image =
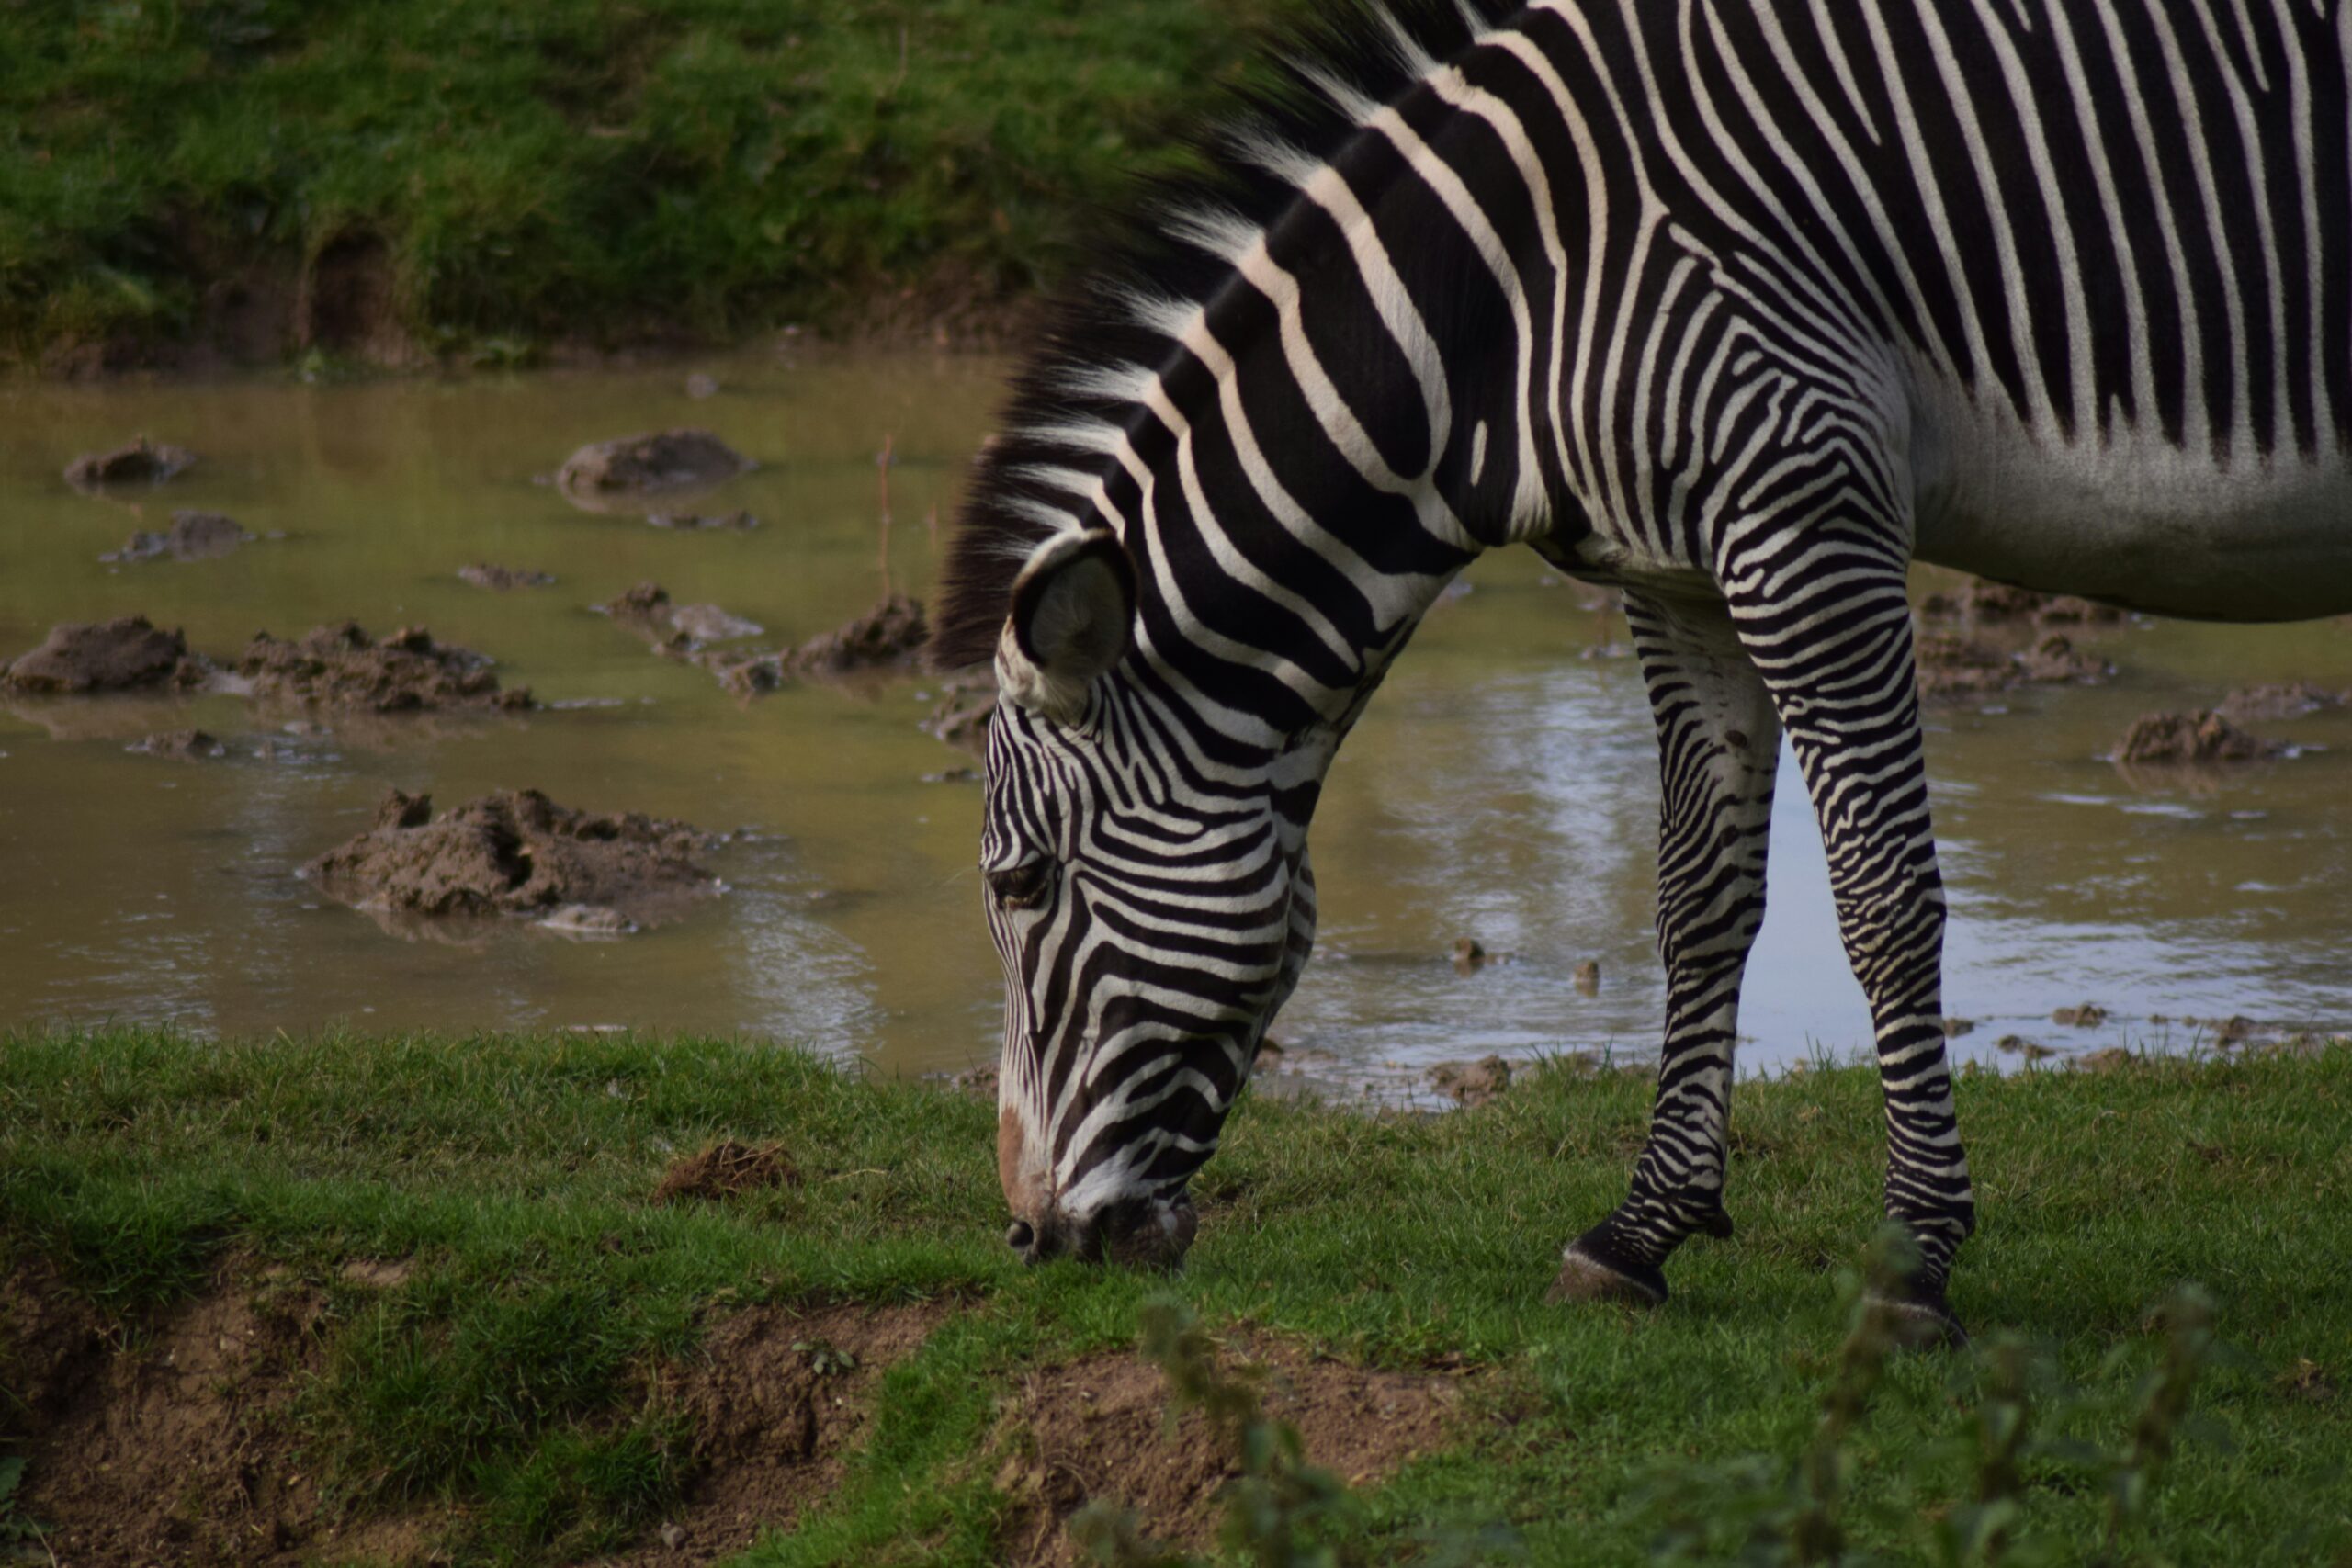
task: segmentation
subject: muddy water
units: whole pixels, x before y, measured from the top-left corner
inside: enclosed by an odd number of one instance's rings
[[[305,386],[277,378],[209,387],[0,388],[0,657],[34,646],[51,623],[143,612],[220,656],[263,627],[285,636],[349,616],[379,634],[408,624],[487,653],[552,707],[522,717],[307,722],[232,699],[14,702],[0,722],[0,1023],[165,1022],[204,1032],[630,1026],[774,1037],[911,1072],[966,1067],[993,1054],[998,976],[978,915],[976,785],[942,775],[969,761],[916,728],[935,694],[926,678],[793,687],[745,705],[590,609],[645,579],[749,618],[783,644],[826,631],[891,589],[924,592],[969,454],[988,425],[999,366],[923,356],[857,361],[769,354],[632,371]],[[1616,619],[1532,559],[1493,558],[1434,614],[1339,764],[1316,832],[1326,944],[1276,1032],[1317,1078],[1391,1092],[1436,1060],[1493,1051],[1652,1050],[1661,1004],[1650,930],[1653,752],[1645,705]],[[2035,689],[1935,712],[1931,751],[1953,908],[1950,1010],[1980,1021],[1956,1049],[1989,1059],[2008,1032],[2062,1049],[2200,1043],[2184,1015],[2326,1027],[2352,1020],[2352,717],[2338,714],[2266,726],[2301,753],[2214,778],[2125,777],[2100,756],[2143,710],[2210,705],[2235,683],[2296,678],[2352,688],[2352,626],[2256,629],[2143,624],[2085,638],[2121,671],[2108,687]],[[295,877],[296,866],[362,829],[390,786],[454,805],[493,789],[532,786],[588,810],[636,809],[740,833],[713,861],[729,891],[682,922],[619,940],[582,940],[525,926],[390,931]],[[1749,983],[1744,1065],[1765,1067],[1862,1045],[1868,1023],[1834,933],[1817,837],[1784,769],[1771,913]],[[588,515],[537,482],[582,442],[684,423],[710,427],[762,465],[689,508],[756,514],[750,531],[665,532],[628,514]],[[198,451],[200,466],[162,491],[92,499],[59,479],[70,457],[144,433]],[[228,513],[263,538],[219,559],[106,565],[96,558],[188,506]],[[193,726],[230,741],[227,759],[186,762],[125,750],[146,733]],[[474,560],[553,572],[554,586],[492,594],[454,575]],[[2051,1010],[2089,1000],[2112,1010],[2103,1029],[2055,1026]],[[1508,959],[1465,977],[1448,956],[1463,936]]]

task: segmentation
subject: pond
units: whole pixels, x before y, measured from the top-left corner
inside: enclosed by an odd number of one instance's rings
[[[152,1023],[211,1034],[629,1027],[773,1038],[911,1073],[968,1068],[994,1055],[1001,978],[979,919],[974,761],[922,731],[940,683],[917,672],[738,699],[695,665],[663,657],[593,607],[650,580],[681,604],[717,603],[786,647],[835,626],[892,591],[927,592],[971,453],[988,430],[1004,367],[979,357],[825,353],[788,343],[719,359],[633,368],[310,385],[288,378],[0,388],[0,659],[38,645],[52,624],[143,613],[219,658],[264,627],[282,636],[351,618],[378,635],[413,625],[484,654],[548,706],[514,717],[305,719],[231,697],[13,700],[0,714],[0,1022],[21,1026]],[[1441,1059],[1575,1050],[1651,1055],[1663,1004],[1651,926],[1656,790],[1650,719],[1620,621],[1597,594],[1521,553],[1483,560],[1431,615],[1339,761],[1314,831],[1324,915],[1321,951],[1274,1032],[1315,1080],[1344,1092],[1404,1093]],[[1996,1042],[2017,1033],[2063,1052],[2210,1045],[2208,1020],[2245,1014],[2273,1032],[2352,1021],[2352,718],[2341,710],[2257,727],[2296,746],[2288,759],[2200,775],[2123,773],[2105,755],[2143,711],[2208,707],[2235,685],[2297,679],[2352,688],[2352,625],[2251,628],[2140,621],[2074,635],[2118,671],[2106,685],[2038,687],[1931,709],[1930,761],[1952,909],[1947,1007],[1977,1023],[1954,1050],[2008,1066]],[[388,789],[430,793],[441,807],[526,785],[584,809],[642,811],[737,833],[710,861],[729,890],[685,919],[614,941],[563,935],[520,921],[439,933],[388,928],[294,874],[304,862],[368,827]],[[1865,1047],[1868,1020],[1838,944],[1817,837],[1784,756],[1769,917],[1742,1011],[1744,1070]],[[754,528],[680,530],[577,509],[542,479],[582,442],[684,424],[710,428],[761,465],[694,506],[755,515]],[[191,473],[154,491],[85,496],[60,478],[68,459],[144,433],[201,455]],[[219,559],[107,563],[98,558],[182,507],[226,512],[259,538]],[[148,733],[195,726],[229,742],[228,757],[184,762],[127,749]],[[456,576],[477,560],[551,572],[553,585],[493,593]],[[2055,1025],[2052,1010],[2091,1001],[2109,1010],[2098,1028]],[[1502,960],[1464,975],[1452,962],[1462,938]]]

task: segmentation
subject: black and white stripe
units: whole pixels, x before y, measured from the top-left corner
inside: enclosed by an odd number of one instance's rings
[[[1306,838],[1324,770],[1385,667],[1449,578],[1483,548],[1526,542],[1578,576],[1623,587],[1661,737],[1660,943],[1670,983],[1657,1107],[1627,1202],[1570,1248],[1563,1292],[1662,1295],[1665,1258],[1694,1230],[1724,1232],[1724,1129],[1740,973],[1761,916],[1773,762],[1785,732],[1821,818],[1847,949],[1873,1010],[1888,1104],[1887,1209],[1919,1240],[1918,1301],[1939,1313],[1948,1263],[1974,1215],[1938,1021],[1943,899],[1928,813],[1904,575],[1915,558],[2164,612],[2253,620],[2352,609],[2352,12],[2343,0],[1556,0],[1502,17],[1463,3],[1351,12],[1215,152],[1217,178],[1166,196],[1159,227],[1062,320],[983,467],[957,545],[934,654],[949,666],[994,658],[1008,702],[991,741],[985,865],[1009,987],[1003,1106],[1007,1189],[1031,1246],[1170,1255],[1191,1235],[1182,1197],[1312,940]]]

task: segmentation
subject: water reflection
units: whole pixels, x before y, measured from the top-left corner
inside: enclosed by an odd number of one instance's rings
[[[945,515],[995,400],[999,366],[954,358],[754,357],[706,366],[455,381],[0,389],[0,656],[32,647],[53,622],[144,612],[212,654],[351,616],[379,635],[409,624],[491,654],[554,708],[511,720],[317,722],[229,699],[13,704],[0,726],[0,1022],[167,1021],[210,1032],[631,1026],[774,1037],[912,1071],[966,1067],[993,1053],[1000,978],[978,919],[976,785],[945,775],[967,761],[918,730],[939,692],[928,678],[794,687],[746,705],[589,609],[644,580],[757,622],[785,646],[829,629],[895,589],[927,590]],[[1432,1061],[1496,1050],[1651,1052],[1663,1002],[1650,922],[1656,791],[1648,711],[1615,617],[1531,558],[1486,561],[1432,615],[1339,762],[1315,834],[1326,921],[1322,952],[1275,1032],[1353,1076],[1410,1079]],[[2352,688],[2352,634],[2334,623],[2277,629],[2143,626],[2078,637],[2120,669],[2109,687],[2032,689],[1935,713],[1930,753],[1952,902],[1950,1010],[1980,1021],[1958,1049],[1986,1057],[2007,1032],[2061,1047],[2197,1044],[2198,1028],[2148,1019],[2228,1015],[2339,1027],[2352,1011],[2342,953],[2352,923],[2352,717],[2337,711],[2260,727],[2304,748],[2294,759],[2209,776],[2120,773],[2102,754],[2141,711],[2209,705],[2234,683],[2298,678]],[[636,809],[747,835],[713,859],[730,893],[687,921],[617,942],[582,942],[519,924],[457,942],[404,941],[293,877],[293,868],[366,825],[393,785],[452,806],[493,789],[535,786],[588,810]],[[1838,944],[1816,834],[1784,759],[1769,915],[1743,1017],[1750,1068],[1865,1044],[1868,1020]],[[661,530],[627,513],[583,514],[538,479],[582,442],[690,423],[709,427],[762,465],[693,503],[762,520],[754,529]],[[145,433],[197,449],[200,465],[164,490],[79,495],[59,477],[69,457]],[[160,529],[182,507],[227,513],[258,538],[215,560],[101,563],[131,528]],[[194,726],[231,742],[227,760],[182,762],[125,750],[144,734]],[[553,572],[554,586],[492,593],[455,575],[479,560]],[[2112,1012],[2095,1031],[2053,1025],[2051,1010],[2089,999]],[[1448,960],[1462,937],[1503,960],[1464,976]],[[692,398],[688,371],[714,374],[718,395]]]

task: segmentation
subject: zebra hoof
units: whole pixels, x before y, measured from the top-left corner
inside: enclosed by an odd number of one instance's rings
[[[1967,1333],[1940,1294],[1931,1297],[1873,1296],[1871,1301],[1884,1312],[1896,1347],[1905,1349],[1964,1348],[1970,1342]]]
[[[1611,1263],[1595,1256],[1580,1241],[1567,1248],[1560,1269],[1545,1298],[1552,1304],[1605,1301],[1648,1307],[1662,1305],[1668,1298],[1668,1288],[1661,1270],[1634,1262]]]

